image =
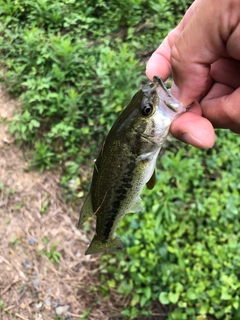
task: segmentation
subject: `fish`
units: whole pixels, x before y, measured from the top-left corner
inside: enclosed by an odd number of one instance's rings
[[[91,216],[96,216],[96,232],[85,254],[110,253],[123,250],[127,247],[122,240],[116,234],[116,230],[120,222],[127,213],[143,211],[140,195],[145,184],[150,189],[154,188],[155,180],[155,167],[157,158],[160,150],[168,134],[171,123],[175,119],[187,109],[169,92],[162,79],[158,76],[154,76],[153,81],[149,82],[145,85],[135,94],[130,102],[120,115],[110,130],[103,144],[99,154],[94,164],[94,169],[90,189],[85,201],[80,212],[80,217],[78,223],[79,229]]]

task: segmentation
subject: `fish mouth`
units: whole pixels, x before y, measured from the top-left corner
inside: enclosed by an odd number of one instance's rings
[[[171,94],[170,90],[168,90],[165,84],[161,78],[162,77],[156,76],[153,77],[153,82],[155,86],[157,94],[159,98],[169,109],[175,113],[186,111],[181,102],[177,99]]]

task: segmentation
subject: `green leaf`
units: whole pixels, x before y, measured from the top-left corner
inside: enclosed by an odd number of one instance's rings
[[[229,300],[233,297],[225,290],[223,290],[220,298],[222,300]]]
[[[131,306],[134,306],[139,302],[140,298],[139,294],[136,294],[136,292],[133,296],[132,300],[131,301]]]
[[[168,297],[170,302],[174,304],[176,304],[179,298],[179,293],[178,292],[174,293],[175,292],[169,292]]]
[[[159,301],[163,304],[169,304],[169,302],[168,293],[166,292],[161,292],[159,296]]]
[[[108,284],[110,288],[115,288],[116,284],[115,280],[113,279],[109,280],[108,279]]]
[[[189,288],[187,291],[187,295],[186,293],[188,299],[193,300],[194,300],[198,298],[198,296],[193,288]]]

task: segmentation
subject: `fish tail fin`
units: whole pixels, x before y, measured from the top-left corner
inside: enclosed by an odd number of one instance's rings
[[[91,191],[90,191],[86,199],[80,212],[80,215],[78,223],[78,227],[82,226],[88,219],[92,217],[94,213],[93,211],[92,204],[92,200]]]
[[[120,251],[125,249],[126,247],[126,246],[121,239],[117,236],[113,239],[112,240],[108,240],[105,242],[103,242],[97,239],[97,235],[96,237],[95,235],[89,247],[85,253],[85,255],[101,253],[101,252],[106,253],[110,253]]]

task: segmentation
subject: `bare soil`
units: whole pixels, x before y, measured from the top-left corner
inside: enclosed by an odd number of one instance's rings
[[[59,183],[59,174],[55,172],[47,172],[41,173],[34,171],[25,171],[27,164],[20,149],[14,143],[14,139],[8,132],[8,128],[3,119],[11,119],[13,114],[20,106],[19,102],[11,99],[5,89],[1,87],[0,92],[0,239],[0,319],[32,319],[36,320],[69,319],[114,319],[120,319],[121,306],[124,302],[102,297],[98,293],[99,279],[98,281],[99,257],[85,256],[84,253],[90,241],[89,237],[84,230],[76,229],[78,214],[68,207],[63,199]],[[59,262],[52,263],[51,259],[58,258],[58,253],[62,254]],[[51,257],[47,256],[44,252],[52,252]]]

